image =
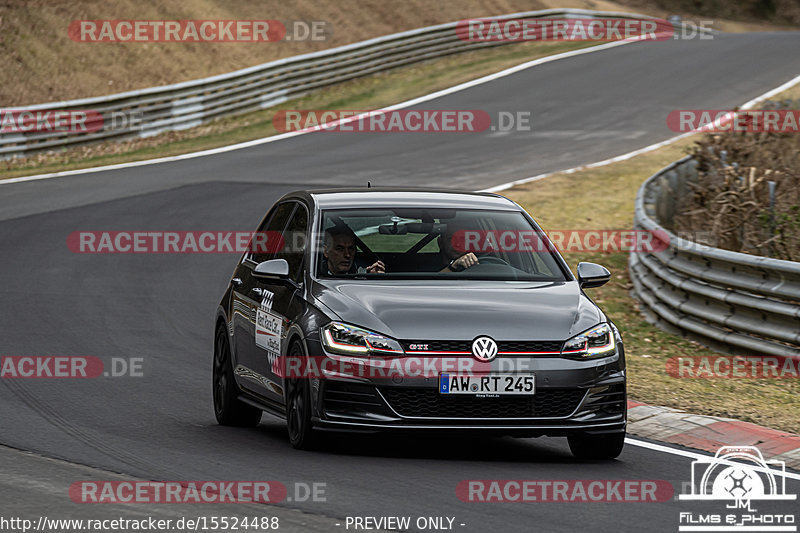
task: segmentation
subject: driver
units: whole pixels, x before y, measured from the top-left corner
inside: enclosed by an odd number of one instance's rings
[[[445,265],[439,272],[459,272],[478,264],[478,257],[472,252],[462,250],[457,249],[454,245],[453,239],[456,233],[460,230],[468,229],[468,225],[464,220],[458,221],[453,221],[447,223],[446,232],[439,234],[438,241],[442,264]]]
[[[325,259],[325,265],[327,269],[326,275],[340,275],[352,273],[385,273],[385,266],[383,262],[379,260],[367,267],[360,267],[354,269],[354,261],[356,250],[356,237],[350,228],[343,226],[334,226],[325,230],[324,236],[323,255]]]

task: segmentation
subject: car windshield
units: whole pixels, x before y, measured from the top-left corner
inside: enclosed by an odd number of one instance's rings
[[[513,281],[566,281],[565,274],[556,258],[556,253],[543,234],[521,212],[463,209],[421,208],[396,208],[388,209],[324,210],[316,244],[317,276],[381,279],[403,278],[474,279]]]

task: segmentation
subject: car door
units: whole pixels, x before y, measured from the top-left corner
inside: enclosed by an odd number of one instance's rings
[[[304,276],[305,257],[308,239],[309,221],[309,212],[305,205],[299,202],[282,235],[283,247],[275,252],[273,259],[285,259],[289,267],[289,280],[255,279],[255,287],[262,289],[263,299],[257,313],[255,350],[256,368],[265,378],[268,384],[267,397],[271,400],[283,402],[282,358],[287,355],[289,348],[287,344],[289,328],[302,316],[305,307],[301,287]]]
[[[271,397],[270,390],[274,388],[264,374],[261,362],[262,349],[256,349],[256,321],[259,315],[259,309],[269,307],[272,292],[265,292],[266,288],[252,276],[252,270],[259,263],[274,257],[274,251],[269,248],[263,249],[254,246],[260,236],[268,236],[282,233],[297,206],[296,202],[290,201],[277,204],[265,218],[251,241],[251,249],[245,254],[235,276],[232,297],[236,363],[234,371],[242,388],[263,397]],[[263,344],[263,336],[259,333],[259,341]]]

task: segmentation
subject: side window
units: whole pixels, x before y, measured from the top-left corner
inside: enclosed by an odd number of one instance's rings
[[[296,281],[300,281],[302,276],[303,262],[307,246],[308,212],[303,205],[299,205],[285,229],[283,236],[283,248],[275,254],[275,258],[285,259],[289,265],[289,271],[290,277]]]
[[[259,227],[250,244],[251,250],[249,257],[252,261],[258,263],[275,258],[275,251],[269,240],[282,233],[297,203],[293,202],[286,202],[276,207],[272,215]]]

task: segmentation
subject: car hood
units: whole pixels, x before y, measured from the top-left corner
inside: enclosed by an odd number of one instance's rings
[[[577,282],[485,282],[451,283],[410,281],[327,280],[313,284],[312,295],[333,312],[339,320],[403,340],[470,340],[481,335],[488,335],[497,340],[565,340],[605,320],[603,313],[579,288]]]

